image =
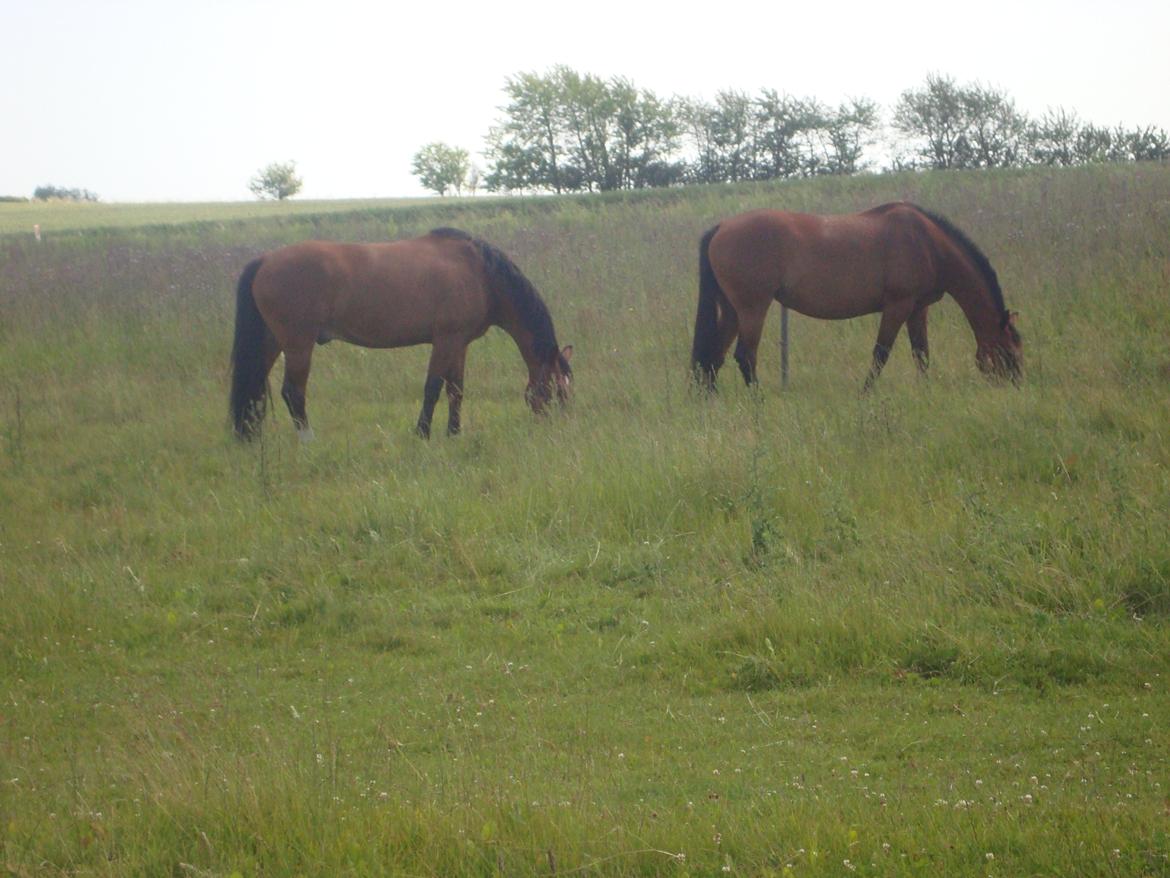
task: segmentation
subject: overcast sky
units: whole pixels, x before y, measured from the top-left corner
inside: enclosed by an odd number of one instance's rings
[[[1061,105],[1095,124],[1157,125],[1170,131],[1170,2],[987,1],[980,3],[902,2],[612,2],[401,0],[396,2],[225,0],[173,3],[166,0],[0,0],[0,195],[29,195],[41,183],[91,189],[107,201],[249,200],[247,182],[270,161],[295,160],[305,182],[302,198],[360,198],[422,195],[409,164],[418,147],[437,139],[479,153],[489,127],[500,118],[505,77],[524,71],[544,72],[556,64],[605,77],[621,75],[661,96],[711,97],[722,88],[755,92],[764,87],[831,103],[859,95],[878,101],[887,119],[900,93],[935,72],[1004,89],[1030,115]]]

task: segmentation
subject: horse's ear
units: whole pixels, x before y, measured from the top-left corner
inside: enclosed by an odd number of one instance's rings
[[[573,353],[573,345],[567,345],[561,350],[561,355],[567,363],[571,358]]]

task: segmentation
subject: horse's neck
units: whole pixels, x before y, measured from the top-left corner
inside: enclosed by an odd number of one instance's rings
[[[976,338],[981,340],[995,332],[999,325],[1000,315],[986,279],[970,265],[967,259],[960,255],[955,255],[950,261],[946,283],[946,289],[960,306]]]
[[[532,332],[524,326],[513,306],[507,302],[499,311],[496,323],[499,327],[512,337],[522,358],[530,371],[538,367],[538,361],[535,351],[535,338]]]

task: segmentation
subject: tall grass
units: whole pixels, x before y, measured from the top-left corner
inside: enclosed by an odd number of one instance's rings
[[[1170,500],[1167,430],[1170,171],[1142,165],[1056,171],[916,175],[686,190],[629,197],[443,204],[144,229],[0,240],[0,674],[0,825],[3,863],[13,874],[848,874],[1166,874],[1165,822]],[[226,372],[235,274],[259,251],[308,236],[377,241],[442,224],[464,227],[507,250],[546,296],[561,339],[575,345],[576,398],[566,411],[535,422],[522,402],[524,372],[510,339],[494,332],[470,348],[464,436],[424,443],[413,436],[427,351],[371,352],[336,344],[317,349],[308,400],[319,442],[300,448],[283,409],[270,416],[261,443],[241,448],[226,429]],[[976,374],[971,335],[951,302],[931,309],[932,377],[918,381],[903,341],[872,396],[858,395],[877,323],[794,320],[791,385],[781,392],[774,325],[762,346],[763,387],[750,393],[725,369],[717,398],[699,398],[686,380],[699,234],[722,216],[757,205],[841,212],[904,197],[947,215],[988,252],[1025,333],[1027,380],[1018,391],[988,386]]]

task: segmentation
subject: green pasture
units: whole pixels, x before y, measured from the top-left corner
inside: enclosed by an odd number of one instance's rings
[[[879,176],[595,197],[191,208],[107,206],[109,220],[45,219],[39,245],[24,229],[26,205],[0,205],[0,871],[13,875],[795,875],[1170,876],[1170,346],[1170,167],[1133,165],[1068,170]],[[437,225],[457,225],[504,248],[543,292],[562,343],[574,344],[575,399],[566,410],[536,421],[523,403],[525,372],[510,338],[495,330],[469,350],[463,436],[444,438],[445,401],[429,444],[414,437],[428,350],[368,351],[333,343],[316,351],[307,404],[318,441],[301,447],[282,404],[273,406],[261,442],[241,447],[227,429],[227,365],[238,271],[263,249],[308,237],[372,241],[415,234]],[[761,388],[750,393],[727,366],[714,399],[698,396],[687,381],[699,234],[722,217],[757,205],[836,213],[903,197],[948,216],[988,253],[1024,335],[1027,377],[1019,389],[988,384],[975,369],[973,337],[949,298],[931,311],[932,376],[919,380],[902,337],[874,393],[860,396],[877,318],[835,323],[793,318],[790,386],[780,388],[777,313],[761,345]]]
[[[131,228],[155,230],[180,226],[218,225],[260,220],[278,221],[292,217],[310,217],[380,211],[408,206],[421,200],[400,199],[315,201],[310,200],[209,203],[163,203],[149,204],[52,201],[35,201],[0,203],[0,236],[33,237],[36,225],[41,229],[42,242],[58,235]]]

